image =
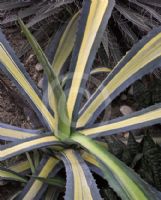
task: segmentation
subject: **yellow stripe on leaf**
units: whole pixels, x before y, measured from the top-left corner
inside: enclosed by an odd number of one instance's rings
[[[15,164],[7,168],[8,169],[13,171],[17,173],[21,173],[29,169],[30,169],[30,164],[28,160],[24,161],[22,161]]]
[[[74,110],[75,105],[79,91],[82,79],[83,78],[86,67],[89,57],[90,54],[98,32],[105,14],[109,5],[109,0],[92,0],[91,3],[86,23],[85,29],[78,56],[75,66],[74,74],[73,75],[70,89],[67,101],[67,106],[70,120],[72,117]]]
[[[23,200],[30,200],[35,198],[36,196],[40,191],[40,190],[42,187],[44,183],[43,182],[39,180],[35,180],[32,184],[30,188],[22,199]],[[56,158],[50,157],[45,164],[40,172],[37,177],[43,178],[47,178],[54,168],[58,162],[58,160],[54,159]]]
[[[112,71],[110,68],[104,67],[97,67],[99,68],[95,68],[89,73],[92,75],[94,75],[100,73],[108,73]]]
[[[32,133],[29,132],[29,133],[18,130],[11,129],[7,128],[0,127],[0,137],[4,137],[11,138],[11,141],[13,137],[15,140],[18,139],[24,139],[38,136],[38,134]]]
[[[31,85],[20,70],[12,58],[8,53],[2,43],[0,43],[0,62],[5,66],[7,70],[20,85],[24,90],[27,94],[31,100],[38,109],[43,116],[45,120],[46,120],[48,124],[52,131],[55,127],[54,123],[55,119],[53,117],[47,109],[43,102],[42,101],[39,97],[34,90]]]
[[[44,136],[46,137],[42,137],[37,139],[32,139],[28,141],[24,142],[21,143],[10,147],[5,148],[7,149],[1,150],[0,151],[0,160],[4,160],[6,156],[7,158],[13,154],[18,154],[23,153],[26,149],[30,149],[28,151],[32,150],[33,149],[37,146],[42,146],[40,145],[44,146],[43,145],[45,146],[46,143],[52,143],[52,141],[54,145],[55,142],[58,142],[58,139],[56,137],[52,136]]]
[[[11,171],[6,169],[0,168],[0,178],[2,178],[12,180],[23,182],[27,182],[26,179],[25,179],[17,174],[16,174]]]
[[[56,75],[59,75],[67,59],[71,53],[74,45],[76,32],[77,28],[78,21],[79,17],[79,12],[77,12],[72,18],[66,28],[61,38],[52,63],[52,68],[53,68]],[[56,102],[51,85],[48,82],[48,100],[50,107],[54,112],[55,116],[57,116],[58,115],[56,107]]]
[[[116,73],[114,77],[100,90],[100,88],[98,88],[89,101],[91,101],[84,112],[83,112],[78,120],[77,125],[77,127],[81,127],[85,125],[89,121],[93,114],[99,107],[108,98],[110,98],[110,95],[114,93],[118,88],[136,73],[140,70],[141,70],[150,63],[161,56],[161,33],[159,33],[156,35],[141,48],[121,69],[118,73]],[[119,66],[121,62],[114,68],[114,69],[111,73],[111,74],[115,72],[117,68],[117,66]],[[94,95],[98,93],[99,93],[96,97]],[[157,66],[157,64],[155,64],[155,69]],[[124,57],[123,60],[124,62]]]
[[[83,159],[87,162],[97,167],[100,167],[98,162],[94,157],[94,156],[84,151],[81,156],[82,156]]]
[[[122,132],[124,128],[127,132],[128,129],[129,131],[131,126],[135,126],[135,128],[136,130],[138,126],[140,127],[144,127],[150,125],[148,124],[153,125],[157,123],[161,117],[161,108],[156,108],[154,105],[154,110],[153,108],[150,112],[149,110],[145,112],[140,113],[140,114],[137,112],[127,116],[127,118],[123,117],[118,118],[118,121],[116,118],[114,122],[107,122],[107,124],[101,125],[98,124],[98,126],[92,128],[88,128],[81,131],[82,134],[90,136],[100,137],[101,133],[105,133],[104,135],[108,134],[113,131],[113,133],[117,133],[120,131],[121,132]],[[135,115],[135,116],[132,115],[136,114]],[[116,132],[115,131],[116,129]]]
[[[96,143],[88,137],[86,137],[80,134],[75,133],[71,138],[71,139],[79,144],[83,147],[87,149],[91,153],[97,157],[104,165],[103,167],[103,164],[101,168],[105,174],[105,178],[108,179],[109,185],[112,181],[112,186],[114,190],[115,188],[117,193],[118,191],[118,185],[114,184],[112,179],[114,179],[115,183],[117,181],[119,185],[120,189],[119,188],[119,195],[123,198],[121,199],[136,200],[140,199],[143,200],[148,200],[153,199],[157,200],[157,192],[155,193],[149,185],[149,188],[147,183],[146,183],[129,168],[122,162],[120,161],[104,148]],[[109,179],[109,171],[111,175]]]
[[[66,157],[70,162],[72,170],[72,171],[74,178],[74,200],[79,199],[79,200],[83,200],[87,199],[89,200],[93,200],[91,192],[88,184],[83,170],[77,158],[73,152],[73,150],[66,150],[64,153]]]
[[[58,76],[64,64],[71,53],[74,45],[75,39],[77,28],[79,16],[80,12],[77,12],[72,18],[69,22],[69,23],[66,28],[62,36],[55,54],[54,59],[52,63],[52,68],[53,66],[54,71]]]

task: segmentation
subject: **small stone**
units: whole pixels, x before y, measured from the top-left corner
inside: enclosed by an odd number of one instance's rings
[[[37,72],[43,71],[43,66],[39,63],[37,63],[35,67],[36,71],[39,71]]]
[[[27,64],[33,61],[34,57],[33,53],[32,55],[31,53],[27,59],[26,59],[25,63]]]
[[[126,105],[124,105],[120,107],[120,111],[123,115],[127,115],[133,113],[133,109],[130,107]]]
[[[125,101],[126,99],[127,101],[127,96],[124,94],[121,95],[121,100]]]
[[[132,85],[128,91],[128,94],[131,95],[135,94],[134,93],[134,89]]]
[[[123,132],[123,136],[126,138],[130,137],[129,136],[129,132],[125,132],[124,134]]]
[[[38,75],[37,73],[33,75],[33,79],[36,80]]]
[[[38,83],[38,86],[41,90],[43,87],[43,78],[41,78]]]

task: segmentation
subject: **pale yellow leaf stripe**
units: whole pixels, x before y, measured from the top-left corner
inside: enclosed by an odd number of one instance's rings
[[[94,68],[90,73],[90,75],[94,75],[98,73],[108,73],[112,71],[112,69],[105,67],[101,67],[97,68]]]
[[[62,68],[65,62],[71,53],[74,45],[76,32],[77,28],[78,21],[80,12],[77,12],[72,18],[66,28],[61,38],[57,49],[55,54],[54,59],[52,63],[52,66],[56,75],[59,75]],[[56,107],[56,102],[55,97],[53,93],[51,85],[48,82],[48,99],[50,107],[54,112],[55,116],[59,116],[58,115]]]
[[[81,131],[82,134],[90,136],[97,134],[98,134],[96,137],[100,137],[99,136],[99,133],[106,132],[114,130],[119,129],[130,126],[134,125],[138,125],[142,123],[151,121],[157,119],[161,118],[161,108],[159,108],[153,111],[149,111],[147,112],[134,117],[130,117],[126,119],[119,120],[121,121],[114,122],[109,124],[101,125],[100,126],[82,130]]]
[[[47,178],[51,172],[58,162],[58,160],[54,159],[56,158],[50,157],[47,161],[46,163],[38,175],[38,177],[43,178]],[[37,195],[41,188],[43,184],[43,182],[39,180],[35,180],[29,190],[26,194],[22,199],[24,200],[28,200],[35,199],[33,198]]]
[[[47,137],[43,137],[41,138],[35,139],[21,143],[14,146],[9,147],[3,150],[0,150],[0,160],[6,157],[7,156],[14,154],[14,153],[23,151],[23,150],[31,147],[33,146],[37,147],[35,146],[46,143],[54,142],[58,142],[58,139],[54,136],[45,136]]]
[[[33,89],[32,87],[23,74],[17,66],[13,59],[11,57],[6,50],[2,43],[0,43],[0,61],[6,68],[9,72],[16,80],[21,86],[25,91],[32,101],[36,106],[43,116],[47,122],[51,129],[52,130],[54,130],[55,126],[55,120],[54,118],[47,109],[43,102],[42,101]]]
[[[88,60],[89,55],[96,37],[98,31],[105,13],[109,2],[108,0],[92,0],[88,16],[85,30],[84,35],[80,49],[76,65],[74,74],[73,75],[71,86],[68,97],[67,102],[67,106],[70,120],[72,117],[74,107],[78,94],[83,75],[84,75],[84,72],[86,64]]]
[[[94,156],[86,152],[82,152],[84,153],[81,155],[84,160],[95,166],[99,168],[100,166],[98,162],[94,157]]]
[[[77,159],[77,158],[74,154],[73,150],[69,150],[71,149],[67,150],[64,153],[68,160],[70,161],[73,175],[74,177],[74,200],[78,200],[76,199],[82,200],[89,199],[87,200],[92,200],[93,198],[88,184],[83,170]]]
[[[2,178],[6,178],[11,180],[15,180],[23,182],[26,182],[26,180],[22,177],[15,174],[11,172],[0,169],[0,177]]]
[[[15,164],[7,168],[8,169],[17,173],[20,173],[25,171],[29,169],[30,169],[30,164],[28,160],[24,161],[22,161]]]
[[[100,146],[97,146],[91,139],[73,134],[72,139],[76,142],[80,144],[87,149],[106,165],[111,171],[120,183],[129,196],[129,199],[138,200],[146,200],[148,199],[145,193],[144,192],[137,183],[130,178],[126,172],[126,170],[121,166],[120,165],[118,161],[114,156],[104,149],[100,148]]]
[[[83,127],[89,120],[100,105],[120,86],[134,74],[138,71],[140,70],[149,63],[154,60],[161,56],[161,33],[159,33],[141,48],[121,70],[114,77],[102,90],[100,94],[95,97],[91,103],[87,108],[82,114],[78,120],[76,126],[79,127]]]
[[[72,18],[66,28],[61,38],[57,49],[54,58],[52,65],[53,68],[55,73],[56,73],[58,76],[66,60],[72,51],[74,45],[75,39],[77,28],[78,21],[80,12],[77,12]]]
[[[0,127],[0,136],[5,137],[19,139],[24,139],[38,136],[38,134],[25,132],[18,130],[9,129],[8,127],[8,129],[6,128]]]

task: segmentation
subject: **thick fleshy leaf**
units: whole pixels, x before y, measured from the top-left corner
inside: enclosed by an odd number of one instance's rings
[[[54,102],[55,107],[53,109],[55,112],[55,130],[54,134],[63,139],[67,138],[70,134],[70,129],[68,120],[68,116],[66,102],[66,98],[64,93],[57,76],[55,72],[47,58],[45,54],[36,40],[32,35],[29,30],[25,25],[22,20],[19,19],[19,23],[23,31],[34,51],[39,61],[42,65],[44,69],[46,75],[48,79],[48,81],[52,89],[53,94],[54,98]]]
[[[87,162],[88,166],[92,172],[93,172],[100,176],[104,179],[104,175],[100,168],[101,167],[98,160],[91,154],[87,152],[84,151],[81,156],[82,156],[83,159]]]
[[[3,179],[8,180],[12,180],[22,182],[27,182],[27,180],[18,174],[8,169],[7,169],[0,167],[0,178]]]
[[[101,41],[103,33],[105,29],[113,8],[114,6],[114,0],[85,0],[83,8],[81,15],[76,38],[76,41],[73,53],[70,67],[69,72],[70,72],[67,83],[66,90],[68,96],[67,101],[67,107],[70,119],[75,121],[78,113],[80,104],[80,100],[83,94],[81,90],[84,88],[89,75],[90,69],[92,65],[96,53]]]
[[[100,73],[107,73],[111,72],[111,69],[106,67],[100,67],[93,69],[90,73],[90,75],[94,75]]]
[[[77,127],[81,127],[85,125],[90,121],[92,123],[96,119],[103,109],[105,109],[107,105],[109,105],[113,99],[117,96],[135,81],[139,79],[146,74],[150,73],[156,68],[160,66],[161,60],[161,28],[158,28],[152,31],[132,48],[127,55],[123,58],[109,75],[102,83],[81,110],[79,118],[77,123]]]
[[[65,197],[66,200],[77,200],[75,199],[84,200],[86,199],[91,200],[96,200],[101,199],[100,195],[97,188],[96,184],[90,172],[88,167],[77,152],[73,152],[75,151],[69,149],[69,150],[64,151],[61,156],[64,163],[66,169],[67,181]]]
[[[48,183],[46,184],[51,185],[58,187],[62,187],[60,188],[65,187],[65,183],[64,179],[60,178],[61,177],[47,178],[34,176],[32,177],[44,183]]]
[[[39,134],[43,133],[45,131],[41,130],[35,130],[25,129],[13,126],[6,124],[0,123],[0,138],[1,140],[10,141],[15,141],[28,138],[39,136]]]
[[[47,187],[48,186],[41,181],[34,178],[36,177],[32,177],[25,187],[21,193],[18,198],[20,200],[28,200],[32,199],[37,200],[41,198],[43,193],[44,193]],[[52,157],[46,157],[44,158],[43,158],[38,167],[36,172],[35,176],[42,178],[48,178],[56,166],[58,162],[58,160]]]
[[[42,123],[44,123],[53,130],[54,130],[55,124],[54,126],[54,121],[55,121],[53,117],[47,109],[41,99],[41,96],[37,88],[34,83],[31,79],[18,59],[6,40],[3,34],[0,31],[0,70],[1,68],[8,77],[13,81],[20,91],[26,98],[26,100],[30,103],[37,114],[38,118],[40,119]]]
[[[128,131],[141,128],[146,127],[157,124],[161,122],[161,114],[160,116],[161,110],[161,104],[156,104],[140,111],[121,117],[105,122],[87,126],[84,130],[82,128],[81,132],[82,134],[87,135],[91,137],[98,137],[110,135]]]
[[[93,68],[95,69],[91,70],[90,75],[93,75],[101,73],[109,73],[113,70],[112,69],[105,67],[96,67],[98,68]],[[67,74],[66,76],[64,76],[61,83],[62,87],[66,84],[68,78]]]
[[[52,64],[52,66],[56,74],[59,75],[62,69],[62,68],[73,49],[75,41],[76,34],[77,28],[80,12],[77,12],[72,18],[69,22],[59,42],[59,44],[56,50]]]
[[[159,200],[161,197],[161,193],[154,189],[140,178],[135,172],[114,156],[104,148],[89,138],[84,136],[80,134],[75,133],[71,138],[71,139],[81,145],[85,148],[90,151],[89,152],[97,157],[100,161],[101,168],[103,171],[107,180],[112,187],[118,194],[122,199],[127,200],[139,200],[137,199],[146,200]]]
[[[23,153],[27,151],[31,151],[31,150],[48,146],[56,145],[60,145],[60,142],[56,137],[47,135],[45,137],[43,134],[43,136],[21,140],[20,142],[14,142],[4,145],[0,146],[0,161],[5,160],[12,157]]]
[[[15,164],[8,167],[7,169],[8,169],[15,172],[20,174],[25,172],[29,170],[30,170],[30,164],[28,160],[24,160],[26,161],[21,161]]]
[[[69,22],[67,26],[65,28],[61,29],[58,31],[48,47],[46,51],[47,56],[49,60],[52,64],[52,68],[53,68],[56,75],[59,76],[63,69],[64,65],[66,62],[72,51],[74,45],[76,32],[78,23],[79,16],[80,12],[77,12],[72,18]],[[44,76],[43,87],[44,94],[43,95],[43,99],[46,104],[49,108],[55,112],[54,110],[55,106],[55,100],[53,92],[50,84],[48,84],[48,80],[46,76]],[[63,33],[61,32],[64,31]]]
[[[81,156],[87,163],[91,171],[92,171],[103,178],[103,179],[105,178],[103,173],[100,168],[101,167],[99,163],[99,160],[93,155],[86,151],[83,151],[81,154]],[[107,142],[100,141],[96,141],[97,143],[98,144],[102,146],[108,150],[108,146]]]
[[[29,153],[30,152],[27,152],[25,153],[28,161],[29,161],[30,167],[32,174],[36,173],[35,172],[35,168],[34,163]]]

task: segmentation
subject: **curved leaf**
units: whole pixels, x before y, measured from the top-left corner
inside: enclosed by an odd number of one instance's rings
[[[52,89],[52,92],[54,96],[55,106],[54,108],[55,114],[55,122],[56,120],[55,126],[55,130],[54,134],[61,138],[59,139],[64,139],[68,137],[70,134],[70,129],[68,120],[68,116],[66,102],[66,98],[64,93],[57,76],[52,68],[52,67],[45,54],[36,40],[32,35],[28,29],[25,25],[22,20],[19,19],[19,23],[24,33],[31,45],[39,61],[42,65],[44,68],[45,73],[48,79],[48,81]]]
[[[8,180],[12,180],[22,182],[27,182],[27,180],[18,174],[8,169],[7,169],[0,167],[0,178]]]
[[[54,57],[52,64],[52,66],[56,74],[59,75],[65,62],[71,53],[73,49],[75,41],[76,34],[77,28],[80,12],[77,12],[72,18],[69,22],[60,40],[55,54]]]
[[[82,134],[87,135],[91,137],[98,137],[110,135],[128,131],[141,128],[146,127],[157,124],[161,122],[161,114],[160,116],[161,110],[161,104],[156,104],[140,111],[121,117],[105,122],[101,123],[97,123],[93,125],[90,125],[83,129],[81,130],[80,128]]]
[[[77,199],[82,200],[86,199],[91,200],[96,200],[101,199],[97,188],[94,180],[86,164],[85,163],[78,154],[72,150],[69,149],[69,150],[64,151],[62,154],[62,159],[65,165],[67,178],[66,192],[65,197],[66,200],[75,200]]]
[[[80,100],[82,96],[82,92],[80,91],[85,86],[96,52],[100,44],[102,37],[104,29],[105,29],[113,8],[114,6],[114,0],[85,0],[83,8],[81,15],[77,33],[75,46],[73,51],[71,63],[69,71],[70,72],[67,83],[66,90],[68,93],[67,103],[67,107],[69,115],[71,121],[76,119],[80,104]]]
[[[60,143],[60,142],[56,137],[47,135],[48,136],[43,136],[45,135],[38,137],[34,138],[30,138],[28,139],[22,140],[19,142],[14,142],[4,145],[0,147],[0,161],[5,160],[14,156],[17,155],[21,154],[27,151],[30,151],[37,148],[40,148],[53,145],[59,145]]]
[[[43,133],[43,131],[41,130],[35,130],[25,129],[13,126],[6,124],[0,123],[0,139],[7,141],[15,141],[28,138],[39,136],[39,134]]]
[[[15,172],[20,174],[25,172],[26,171],[30,169],[30,164],[28,160],[24,161],[22,161],[8,167],[7,169],[8,169]]]
[[[84,151],[82,155],[81,155],[83,159],[87,162],[88,166],[90,169],[92,171],[103,178],[104,180],[104,175],[100,168],[101,167],[98,160],[92,155],[89,153]]]
[[[25,95],[26,98],[32,106],[36,112],[38,117],[41,121],[42,123],[46,123],[53,131],[55,127],[54,123],[54,119],[49,112],[44,104],[41,99],[41,96],[37,88],[27,73],[17,57],[16,56],[6,40],[2,33],[0,31],[0,69],[2,69],[9,77],[9,78],[13,80],[15,84],[23,95]]]
[[[111,72],[111,69],[106,67],[100,67],[93,69],[90,73],[90,75],[92,75],[100,73],[107,73]]]
[[[48,186],[41,181],[34,178],[36,177],[32,177],[23,190],[20,194],[18,198],[20,200],[22,200],[37,199],[37,200],[41,198],[42,195],[45,191],[47,187]],[[54,169],[58,162],[58,160],[52,157],[46,158],[47,157],[43,158],[41,162],[37,169],[37,171],[35,175],[36,176],[39,178],[47,178],[49,177],[51,173]]]
[[[81,110],[79,114],[79,118],[77,123],[77,127],[81,127],[87,124],[88,121],[93,122],[98,116],[102,111],[104,109],[111,103],[113,99],[117,96],[135,81],[139,79],[146,74],[151,72],[158,67],[161,62],[161,28],[158,28],[152,31],[132,48],[127,54],[118,64],[109,75],[102,83],[88,101]]]
[[[109,152],[104,148],[93,141],[89,138],[77,133],[76,133],[72,135],[71,139],[79,144],[80,144],[85,148],[92,154],[96,156],[100,161],[101,168],[103,171],[105,175],[105,177],[109,183],[122,199],[127,200],[139,200],[137,199],[146,200],[159,200],[161,197],[161,193],[154,189],[140,178],[133,170],[128,167]]]
[[[64,65],[71,53],[74,45],[76,32],[77,28],[78,21],[80,12],[77,12],[72,18],[69,22],[68,24],[65,28],[61,29],[57,32],[55,36],[52,40],[46,51],[48,58],[52,63],[52,68],[53,68],[56,75],[59,76],[62,70]],[[53,92],[50,84],[48,84],[48,80],[46,76],[44,76],[44,86],[43,90],[44,92],[43,97],[44,101],[48,107],[55,112],[54,109],[56,105],[55,104],[55,100]],[[61,32],[64,31],[63,33]]]

